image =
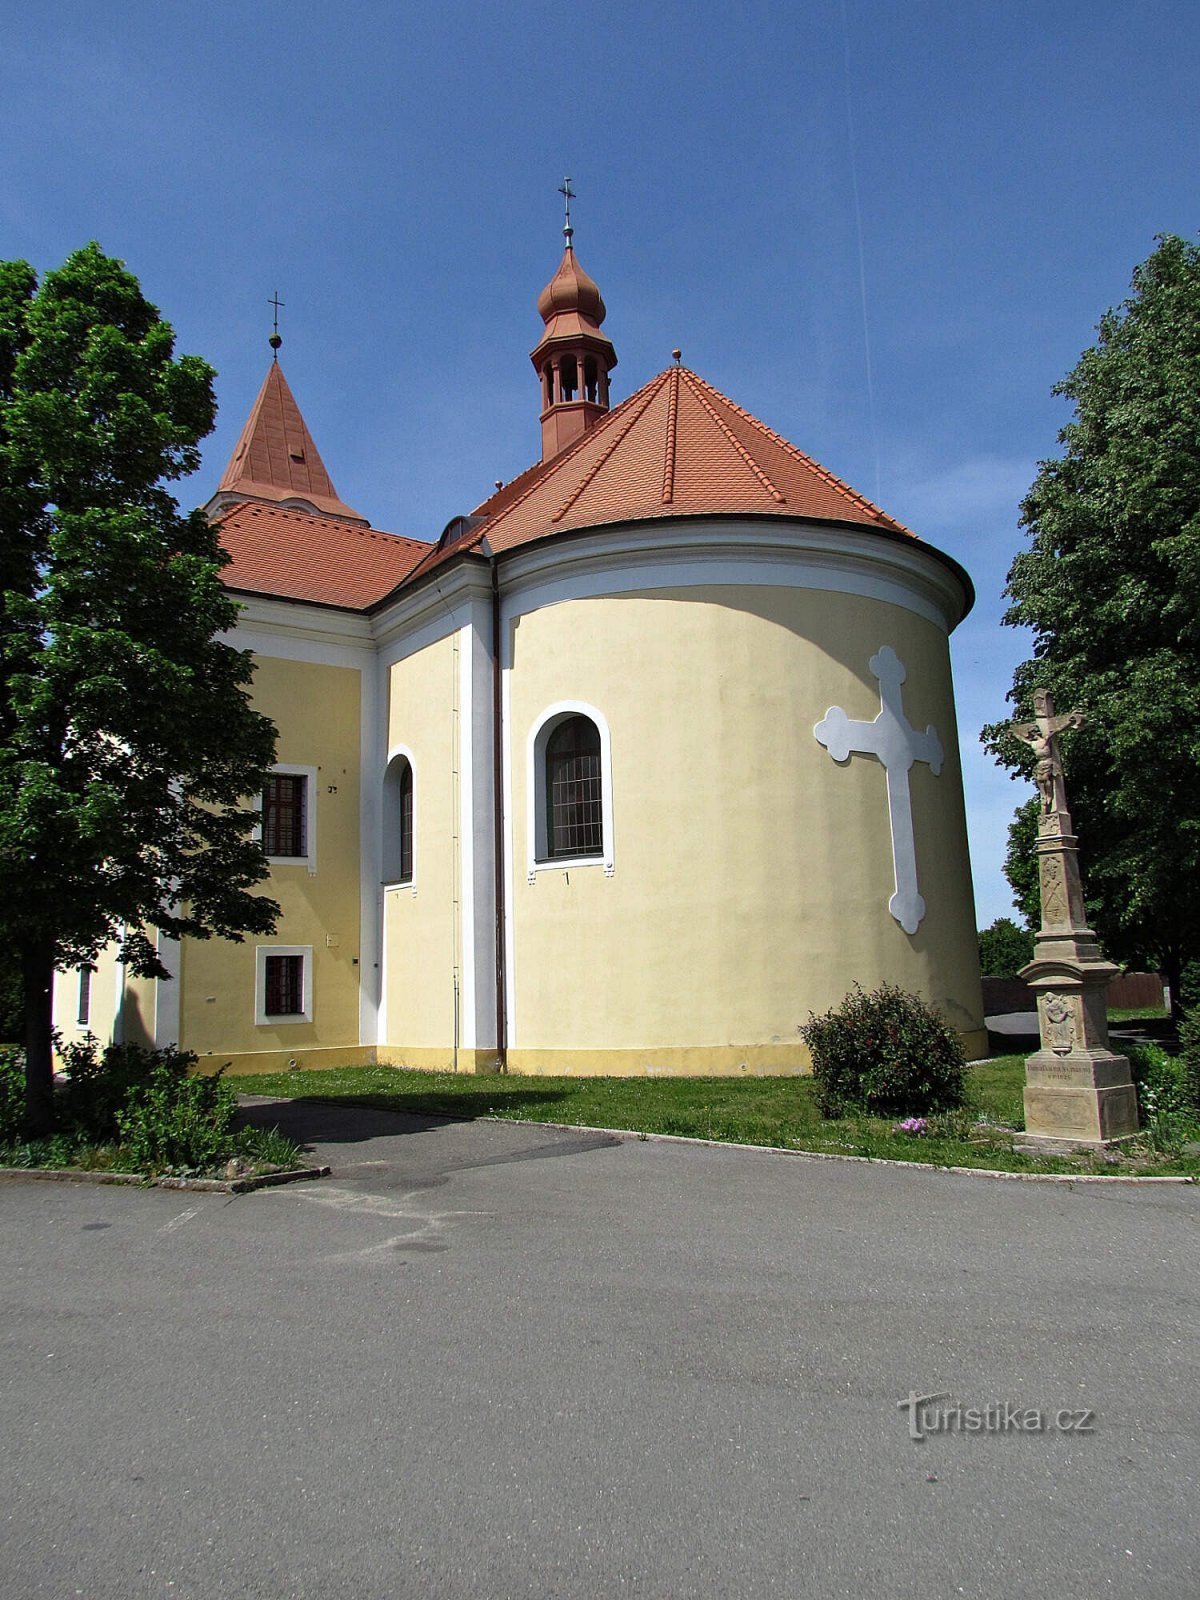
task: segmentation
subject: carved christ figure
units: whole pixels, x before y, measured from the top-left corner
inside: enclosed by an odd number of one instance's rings
[[[1041,810],[1044,817],[1057,812],[1068,813],[1062,760],[1058,745],[1058,736],[1065,728],[1082,728],[1087,720],[1079,711],[1064,715],[1055,715],[1052,695],[1046,689],[1037,689],[1034,695],[1035,721],[1010,723],[1007,730],[1012,736],[1031,746],[1037,759],[1034,776],[1041,798]]]

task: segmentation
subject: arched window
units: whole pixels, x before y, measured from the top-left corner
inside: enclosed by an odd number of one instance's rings
[[[601,855],[604,850],[601,741],[599,730],[589,718],[578,714],[559,723],[546,743],[545,764],[546,799],[545,804],[547,858]]]
[[[414,780],[412,762],[406,754],[400,752],[389,763],[384,782],[384,810],[383,881],[388,884],[412,884],[414,876]]]
[[[614,820],[612,744],[607,720],[601,709],[580,700],[563,700],[546,707],[530,725],[526,743],[527,882],[533,886],[539,872],[578,865],[601,867],[606,878],[614,873]]]

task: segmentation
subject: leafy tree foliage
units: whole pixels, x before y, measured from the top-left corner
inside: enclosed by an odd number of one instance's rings
[[[997,918],[988,928],[979,931],[979,944],[981,971],[984,976],[1011,978],[1016,976],[1022,967],[1032,960],[1034,951],[1034,934],[1027,928],[1021,928],[1010,918]]]
[[[258,790],[273,756],[274,727],[249,706],[250,658],[219,641],[237,612],[218,575],[226,559],[204,514],[183,515],[164,484],[193,472],[215,415],[211,369],[195,356],[174,357],[174,334],[125,267],[90,244],[40,281],[25,262],[0,263],[0,934],[20,955],[24,977],[29,1132],[42,1133],[53,1123],[49,989],[54,968],[84,962],[113,940],[134,973],[163,976],[154,934],[233,937],[271,930],[278,907],[252,891],[267,869],[244,797]]]
[[[1034,658],[1018,666],[1009,696],[1017,716],[1030,716],[1034,687],[1049,687],[1060,711],[1083,709],[1088,726],[1063,738],[1069,800],[1079,839],[1090,918],[1115,960],[1164,970],[1177,997],[1182,967],[1200,951],[1200,467],[1200,247],[1168,235],[1135,273],[1130,299],[1101,319],[1098,340],[1054,391],[1074,402],[1075,418],[1060,432],[1063,456],[1043,463],[1022,509],[1031,544],[1015,558],[1009,576],[1006,622],[1034,629]],[[1019,813],[1010,841],[1009,877],[1025,903],[1034,874],[1013,853],[1024,848],[1030,820]],[[984,741],[1003,764],[1029,774],[1029,753],[995,726],[984,730]]]

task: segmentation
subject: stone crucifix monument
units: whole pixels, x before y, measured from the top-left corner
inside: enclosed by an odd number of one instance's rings
[[[1082,726],[1085,718],[1078,712],[1056,716],[1051,693],[1041,688],[1034,695],[1035,721],[1010,723],[1008,733],[1030,746],[1037,757],[1035,777],[1041,800],[1037,846],[1042,918],[1033,960],[1020,973],[1037,995],[1041,1048],[1028,1059],[1024,1097],[1027,1141],[1032,1144],[1104,1145],[1138,1132],[1137,1104],[1128,1059],[1109,1050],[1105,991],[1118,969],[1105,958],[1095,935],[1086,925],[1076,840],[1068,807],[1058,737],[1065,728]]]

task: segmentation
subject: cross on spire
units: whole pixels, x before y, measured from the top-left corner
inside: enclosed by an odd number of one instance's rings
[[[881,710],[872,722],[851,720],[841,707],[832,707],[814,729],[815,736],[838,764],[846,763],[853,753],[874,755],[885,769],[896,889],[889,901],[889,911],[907,934],[915,934],[927,910],[919,891],[908,771],[916,760],[928,763],[933,774],[939,775],[945,754],[932,723],[922,733],[912,728],[903,709],[901,689],[907,672],[891,646],[884,645],[869,661],[870,670],[880,683]]]
[[[573,230],[570,219],[570,204],[571,200],[578,197],[571,187],[571,177],[564,177],[563,184],[558,191],[564,198],[564,207],[565,219],[563,232],[569,248],[571,245]]]
[[[276,289],[271,299],[266,302],[274,307],[273,331],[269,339],[269,343],[274,353],[274,360],[278,360],[278,350],[283,342],[278,329],[278,311],[286,304],[280,300]]]

